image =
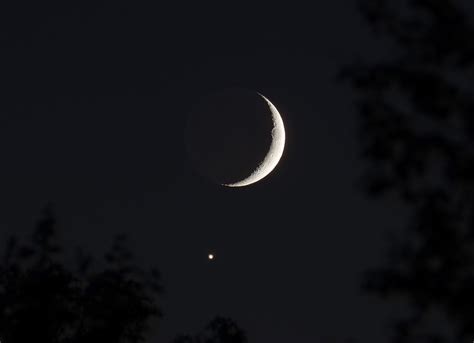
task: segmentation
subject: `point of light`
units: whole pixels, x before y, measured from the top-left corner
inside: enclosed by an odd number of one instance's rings
[[[214,255],[213,254],[209,254],[208,257],[209,260],[213,260],[214,259]]]

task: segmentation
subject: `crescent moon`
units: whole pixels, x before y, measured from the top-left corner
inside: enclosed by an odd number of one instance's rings
[[[258,93],[268,105],[272,116],[273,127],[271,132],[272,140],[270,147],[264,159],[252,173],[246,178],[237,182],[229,184],[223,184],[224,186],[231,187],[243,187],[257,182],[264,178],[273,171],[273,170],[277,165],[283,154],[285,143],[285,130],[282,118],[275,106],[264,96],[262,94]]]

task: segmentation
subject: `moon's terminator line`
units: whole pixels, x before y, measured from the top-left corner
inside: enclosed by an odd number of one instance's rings
[[[269,150],[263,160],[251,174],[246,178],[240,181],[228,184],[221,184],[228,187],[241,187],[249,185],[259,181],[267,176],[275,168],[282,156],[285,144],[285,131],[283,121],[277,109],[266,97],[259,93],[258,93],[266,102],[269,107],[272,117],[273,127],[271,132],[272,140]]]

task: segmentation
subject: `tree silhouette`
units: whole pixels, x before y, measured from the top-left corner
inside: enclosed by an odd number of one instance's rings
[[[203,331],[193,336],[189,335],[181,335],[176,338],[173,343],[247,343],[247,338],[243,330],[239,328],[235,322],[232,319],[218,316],[209,323]]]
[[[367,272],[364,285],[365,289],[384,298],[403,299],[411,306],[411,313],[396,323],[393,342],[425,342],[472,341],[474,334],[474,103],[472,82],[474,59],[473,27],[467,13],[453,0],[361,0],[359,4],[362,13],[372,29],[390,44],[390,56],[375,63],[355,63],[343,71],[342,75],[357,90],[356,104],[360,115],[362,155],[370,163],[363,180],[369,194],[376,196],[397,195],[410,211],[410,220],[403,239],[399,237],[392,245],[386,266]],[[436,330],[429,322],[435,312],[445,317],[443,323],[451,330]]]
[[[7,241],[3,258],[0,263],[0,339],[6,343],[40,342],[44,343],[104,342],[127,342],[132,343],[144,341],[150,318],[162,316],[157,303],[157,297],[162,291],[159,272],[155,269],[146,272],[135,265],[130,252],[126,247],[125,236],[118,236],[109,253],[106,254],[103,270],[94,270],[91,257],[79,251],[76,265],[70,268],[60,260],[61,250],[56,241],[55,220],[51,209],[47,207],[33,234],[30,244],[20,244],[14,236]]]

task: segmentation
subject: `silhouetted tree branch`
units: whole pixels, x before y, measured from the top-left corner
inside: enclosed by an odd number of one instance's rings
[[[363,180],[370,195],[397,194],[412,212],[405,239],[392,245],[388,265],[369,272],[364,287],[371,292],[387,298],[404,298],[413,308],[413,316],[399,320],[393,342],[448,342],[448,334],[421,332],[431,312],[440,311],[453,326],[458,341],[474,338],[474,216],[474,101],[472,83],[474,56],[473,28],[465,12],[453,1],[441,0],[362,0],[360,4],[361,11],[373,30],[392,43],[391,57],[374,64],[356,64],[344,70],[342,76],[349,80],[358,94],[356,103],[361,120],[362,155],[370,163]]]
[[[70,268],[60,261],[61,248],[56,241],[55,220],[51,209],[47,207],[33,234],[31,244],[20,244],[16,238],[12,237],[7,241],[4,257],[0,265],[0,336],[3,342],[13,343],[36,342],[62,343],[85,342],[128,342],[132,343],[144,341],[150,318],[162,316],[157,303],[157,295],[162,294],[160,273],[155,269],[150,272],[143,271],[133,263],[132,255],[126,247],[125,236],[118,236],[106,258],[105,268],[97,271],[93,269],[92,259],[82,252],[78,255],[77,266]]]
[[[245,343],[248,341],[244,331],[240,328],[237,325],[232,319],[223,317],[216,317],[209,323],[203,331],[193,336],[189,335],[179,335],[172,343]]]

